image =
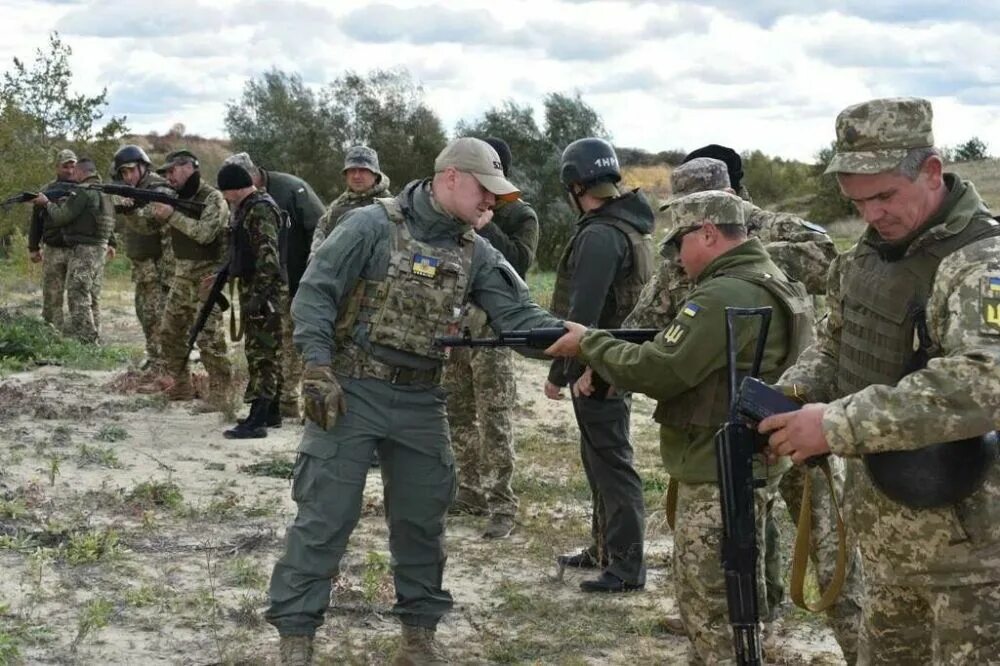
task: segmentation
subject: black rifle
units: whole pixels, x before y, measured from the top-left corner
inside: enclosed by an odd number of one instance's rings
[[[753,458],[758,449],[758,436],[739,412],[739,390],[735,325],[737,319],[760,317],[761,321],[750,376],[758,375],[763,356],[771,315],[771,308],[740,308],[726,307],[726,338],[730,413],[727,421],[715,435],[715,440],[723,531],[721,546],[721,559],[724,572],[730,623],[733,630],[734,647],[737,664],[752,666],[762,663],[759,623],[757,567],[758,551],[754,503],[754,488],[764,484],[755,481],[753,474]]]
[[[461,335],[455,336],[443,336],[435,339],[435,345],[441,347],[526,347],[538,349],[545,349],[554,343],[568,331],[563,328],[540,328],[502,332],[493,338],[473,338],[467,326]],[[608,329],[607,332],[617,339],[635,343],[640,343],[652,340],[660,329]]]
[[[110,183],[93,183],[84,185],[76,185],[77,188],[97,190],[104,193],[130,199],[138,204],[144,204],[154,202],[166,204],[191,217],[199,217],[205,207],[205,203],[185,199],[181,199],[176,196],[158,190],[139,188],[126,185]]]
[[[9,211],[12,206],[16,204],[29,202],[36,198],[39,194],[43,194],[51,200],[56,201],[64,198],[69,195],[71,188],[76,185],[72,183],[64,182],[53,186],[41,192],[35,191],[23,191],[12,195],[0,201],[0,208],[5,212]]]
[[[229,300],[222,294],[229,277],[229,269],[228,264],[218,270],[206,299],[199,310],[198,315],[189,332],[186,358],[190,355],[198,336],[203,329],[215,306],[218,305],[221,312],[225,312],[230,306]]]

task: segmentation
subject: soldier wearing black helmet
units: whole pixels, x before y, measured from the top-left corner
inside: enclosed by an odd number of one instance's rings
[[[607,141],[587,137],[571,143],[562,154],[560,178],[580,216],[574,234],[559,261],[551,311],[558,316],[599,328],[616,328],[631,311],[646,280],[650,277],[653,264],[651,234],[654,224],[654,212],[639,190],[623,191],[618,186],[622,176],[614,149]],[[633,451],[629,437],[630,396],[610,391],[604,396],[572,396],[574,411],[581,434],[581,456],[593,497],[592,543],[578,555],[559,557],[559,565],[603,569],[599,578],[582,582],[581,589],[588,592],[619,592],[642,589],[646,581],[643,559],[644,509],[641,481],[633,465]],[[575,360],[557,359],[552,363],[544,391],[549,399],[562,399],[562,388],[575,382],[587,369]]]
[[[133,202],[118,199],[114,210],[124,215],[125,225],[124,233],[125,251],[132,264],[132,280],[135,285],[135,308],[146,342],[146,367],[153,375],[164,371],[160,344],[160,323],[174,268],[174,258],[165,228],[160,224],[154,228],[146,225],[152,221],[150,206],[136,206]],[[130,144],[122,147],[114,154],[112,165],[112,178],[134,187],[161,190],[174,193],[165,179],[153,170],[149,157],[140,146]]]

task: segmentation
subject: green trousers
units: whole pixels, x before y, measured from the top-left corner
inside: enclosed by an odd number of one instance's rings
[[[453,604],[451,594],[441,587],[446,558],[444,536],[446,511],[455,497],[456,481],[454,459],[449,442],[444,390],[436,386],[395,386],[377,379],[339,379],[346,394],[347,411],[328,432],[308,421],[294,472],[292,492],[298,512],[286,535],[286,550],[273,569],[269,592],[270,605],[264,616],[283,635],[312,635],[321,624],[330,599],[331,579],[337,575],[349,538],[360,517],[363,491],[373,452],[377,448],[380,461],[396,595],[394,610],[404,624],[433,628]]]

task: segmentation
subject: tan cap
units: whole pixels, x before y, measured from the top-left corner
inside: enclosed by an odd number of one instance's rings
[[[483,187],[494,194],[499,196],[516,194],[520,191],[504,177],[500,157],[494,149],[484,141],[470,137],[464,137],[451,141],[435,159],[435,172],[440,172],[449,167],[472,174]]]
[[[57,164],[61,166],[62,165],[68,162],[77,162],[78,160],[76,154],[72,150],[68,149],[64,149],[58,152],[57,159]]]
[[[686,230],[701,227],[707,222],[718,226],[729,225],[745,225],[744,202],[739,196],[723,191],[714,190],[693,193],[673,200],[666,206],[667,218],[670,229],[661,243],[666,246],[677,236]]]
[[[873,174],[889,172],[897,167],[911,149],[931,147],[935,144],[932,129],[933,112],[930,102],[922,98],[901,97],[872,100],[848,107],[839,114],[836,121],[836,152],[824,173]]]

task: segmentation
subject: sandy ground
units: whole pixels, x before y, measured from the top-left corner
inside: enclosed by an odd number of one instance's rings
[[[220,414],[192,414],[191,403],[174,403],[122,389],[126,367],[113,372],[83,372],[57,367],[42,367],[0,380],[0,656],[0,663],[63,664],[276,664],[277,634],[262,621],[268,575],[282,548],[283,531],[295,512],[288,479],[254,475],[247,466],[264,462],[277,469],[292,462],[302,427],[288,420],[263,440],[224,440]],[[519,359],[518,443],[519,459],[515,488],[522,497],[517,529],[510,538],[496,543],[480,539],[485,518],[449,518],[446,584],[457,604],[438,632],[456,664],[507,663],[574,664],[686,663],[687,639],[664,632],[659,620],[675,613],[670,577],[671,538],[658,509],[664,478],[659,462],[650,400],[637,399],[633,422],[639,467],[647,481],[649,581],[645,593],[595,598],[578,592],[579,573],[555,580],[554,556],[583,546],[589,529],[589,502],[578,455],[575,426],[567,403],[553,403],[540,397],[545,365]],[[385,664],[395,645],[398,626],[389,612],[393,596],[378,470],[369,475],[362,520],[355,530],[317,646],[317,663]],[[806,664],[842,663],[838,647],[821,620],[789,611],[770,633],[767,643],[771,663]],[[106,297],[106,337],[116,342],[139,343],[127,293]]]

